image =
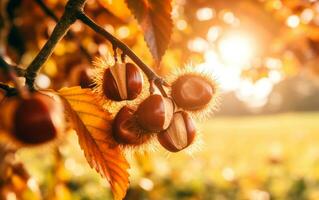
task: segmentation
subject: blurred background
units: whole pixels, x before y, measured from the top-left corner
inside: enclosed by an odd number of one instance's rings
[[[319,199],[319,20],[319,0],[173,0],[173,13],[174,29],[170,45],[161,63],[161,68],[155,70],[164,77],[170,75],[175,68],[182,68],[187,64],[211,72],[220,86],[221,93],[219,109],[207,120],[198,124],[203,142],[197,144],[200,150],[194,152],[190,155],[186,153],[168,154],[162,148],[155,152],[130,155],[131,169],[131,184],[126,199],[183,199],[187,200],[208,199],[226,200],[235,199],[267,200],[272,199]],[[111,194],[108,184],[89,168],[79,147],[75,134],[71,134],[61,147],[56,148],[28,149],[20,151],[18,156],[25,164],[32,177],[28,182],[28,188],[23,194],[25,199],[37,199],[39,192],[34,185],[38,184],[45,199],[111,199]],[[104,55],[112,49],[109,43],[77,21],[63,41],[59,43],[52,56],[44,66],[36,81],[37,87],[58,89],[64,86],[80,85],[84,87],[90,87],[91,62],[95,57]],[[35,56],[47,39],[55,25],[55,21],[45,15],[38,5],[32,0],[2,0],[0,4],[1,11],[0,30],[0,51],[6,52],[11,59],[22,66],[27,66]],[[132,48],[134,52],[152,67],[153,62],[137,23],[131,14],[123,0],[89,0],[85,11],[101,25]],[[55,11],[58,16],[62,14],[66,0],[44,0],[45,4]]]

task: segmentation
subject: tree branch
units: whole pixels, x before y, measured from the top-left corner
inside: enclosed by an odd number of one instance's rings
[[[41,67],[46,61],[53,52],[53,51],[57,44],[64,36],[67,32],[72,24],[76,21],[77,17],[77,13],[84,10],[83,9],[84,5],[87,0],[69,0],[65,6],[65,10],[61,18],[56,25],[52,33],[47,41],[40,51],[28,67],[27,69],[26,78],[26,83],[32,91],[33,89],[34,91],[34,81],[37,74],[37,73]]]
[[[159,76],[149,67],[125,44],[108,32],[103,28],[97,24],[82,11],[79,11],[77,16],[79,20],[80,20],[85,24],[95,31],[97,33],[101,35],[109,41],[110,41],[113,46],[113,47],[121,49],[124,54],[128,56],[139,66],[141,70],[145,73],[151,83],[153,81],[154,83],[159,89],[163,95],[163,96],[167,96],[165,90],[163,89],[163,85],[168,86],[168,84]]]
[[[59,20],[58,16],[53,12],[53,10],[48,7],[43,1],[44,0],[35,0],[35,1],[39,6],[46,14],[47,15],[51,18],[56,22],[60,21]],[[73,38],[75,38],[75,39],[79,46],[81,51],[82,51],[83,55],[85,55],[89,62],[93,61],[91,56],[84,46],[80,43],[82,42],[76,37],[75,36],[71,29],[70,31],[66,33],[66,37]]]
[[[62,16],[59,20],[52,10],[51,10],[44,4],[42,0],[36,0],[40,7],[53,19],[58,22],[57,23],[52,33],[47,41],[40,51],[30,64],[26,70],[20,70],[16,68],[18,73],[24,75],[26,79],[26,83],[29,87],[29,89],[34,90],[34,81],[37,74],[41,67],[53,53],[54,49],[57,44],[64,36],[68,31],[73,23],[78,19],[88,26],[96,32],[104,37],[112,43],[113,47],[121,49],[123,53],[131,58],[140,68],[144,72],[148,78],[150,82],[154,83],[159,89],[163,96],[167,96],[163,86],[170,86],[159,76],[138,57],[129,47],[97,24],[86,15],[83,11],[83,7],[87,0],[69,0],[65,6],[65,10]],[[86,52],[86,50],[80,45],[81,49]]]

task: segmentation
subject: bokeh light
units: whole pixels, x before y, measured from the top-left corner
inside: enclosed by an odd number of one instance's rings
[[[42,89],[46,89],[50,87],[51,83],[51,81],[49,77],[44,74],[39,74],[36,79],[35,82],[38,87]]]
[[[208,45],[207,41],[202,38],[198,37],[196,37],[196,38],[188,42],[188,47],[191,51],[198,52],[204,52],[206,49],[207,51]]]
[[[197,19],[201,21],[204,21],[212,19],[214,16],[214,10],[212,8],[204,7],[206,8],[201,8],[197,10],[196,15]]]
[[[229,63],[234,64],[241,66],[249,63],[251,60],[253,56],[254,48],[254,44],[250,36],[244,33],[236,32],[231,32],[222,37],[218,44],[218,49],[222,58],[224,61]]]
[[[295,28],[299,26],[300,22],[300,18],[296,15],[292,15],[288,17],[286,22],[287,26],[291,28]]]

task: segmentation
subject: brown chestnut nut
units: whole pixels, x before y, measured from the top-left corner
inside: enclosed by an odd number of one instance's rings
[[[174,110],[174,105],[172,100],[170,99],[157,94],[153,94],[155,95],[151,95],[142,102],[138,107],[136,114],[137,118],[137,122],[146,130],[154,132],[158,132],[167,129],[172,119]]]
[[[82,89],[83,88],[91,88],[95,87],[95,84],[92,78],[93,72],[94,71],[90,68],[84,65],[77,65],[73,67],[69,74],[68,78],[67,82],[68,81],[70,85],[80,85]]]
[[[137,125],[135,116],[134,115],[135,111],[127,106],[123,106],[119,111],[114,119],[112,126],[112,131],[113,137],[118,143],[122,144],[137,145],[141,144],[145,142],[150,138],[150,134],[149,134],[144,131]]]
[[[140,71],[137,66],[131,63],[116,63],[114,66],[106,69],[103,76],[103,84],[102,86],[104,95],[108,98],[115,101],[130,100],[134,99],[141,93],[143,84],[143,77]]]
[[[189,146],[194,140],[196,132],[196,129],[192,119],[191,118],[188,113],[183,111],[181,111],[174,113],[174,114],[172,122],[167,130],[160,132],[157,136],[158,140],[162,146],[166,149],[171,152],[177,152],[182,150]]]
[[[56,138],[59,133],[63,131],[63,112],[60,104],[59,104],[51,97],[44,94],[38,93],[33,93],[29,98],[23,99],[19,101],[13,115],[13,127],[12,134],[17,140],[26,144],[39,144],[50,141]]]
[[[78,78],[79,85],[82,87],[80,88],[93,88],[95,85],[90,75],[91,75],[90,69],[86,68],[82,69],[79,73]]]
[[[209,81],[202,77],[198,75],[192,74],[188,74],[186,75],[180,76],[177,80],[173,82],[172,86],[171,95],[178,107],[180,107],[187,110],[192,110],[192,111],[201,109],[205,107],[211,101],[215,91],[213,90],[215,89],[213,85]]]

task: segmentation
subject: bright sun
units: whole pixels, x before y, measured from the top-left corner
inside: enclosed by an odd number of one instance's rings
[[[231,32],[222,37],[218,44],[218,50],[222,59],[226,63],[240,65],[238,66],[244,65],[249,63],[253,57],[254,53],[254,42],[248,34],[239,32]]]
[[[273,86],[277,81],[269,78],[264,78],[255,82],[241,77],[241,71],[251,66],[251,63],[256,55],[258,41],[247,32],[241,31],[229,31],[222,36],[217,44],[217,49],[213,48],[204,51],[204,62],[196,67],[198,67],[204,70],[210,71],[215,77],[219,83],[222,91],[234,91],[237,97],[248,104],[252,107],[259,107],[263,105],[267,102],[268,96],[272,90]]]

